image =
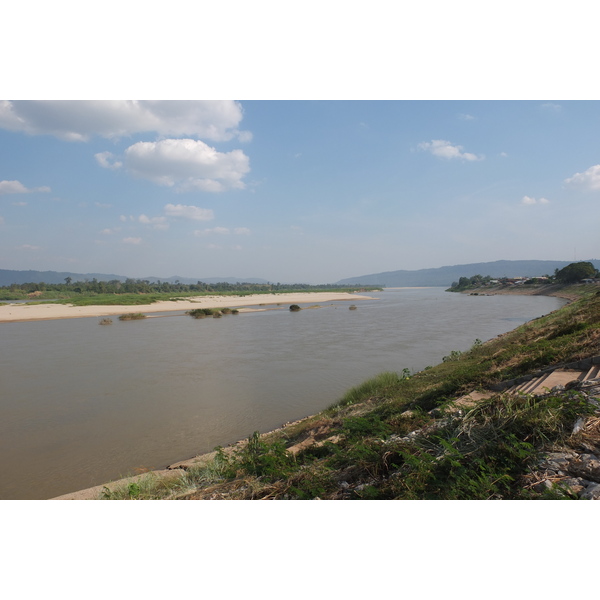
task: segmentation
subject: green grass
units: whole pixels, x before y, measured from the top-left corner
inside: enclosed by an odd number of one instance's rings
[[[139,320],[147,318],[146,314],[140,313],[131,313],[127,314],[124,314],[118,317],[120,321],[124,321]]]

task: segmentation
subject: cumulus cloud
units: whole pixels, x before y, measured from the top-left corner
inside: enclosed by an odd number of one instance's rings
[[[422,150],[428,151],[435,156],[447,159],[459,159],[469,161],[476,161],[485,159],[483,155],[478,156],[468,152],[463,152],[463,147],[459,145],[454,145],[450,142],[445,140],[433,140],[430,142],[423,142],[418,145],[418,148]]]
[[[522,204],[530,205],[539,204],[547,204],[551,201],[543,197],[538,199],[532,197],[526,196],[524,196],[521,201]]]
[[[45,186],[34,188],[28,188],[20,182],[16,180],[4,180],[0,182],[0,195],[7,194],[31,193],[38,192],[46,193],[51,191],[50,187]]]
[[[206,209],[191,205],[173,204],[168,204],[164,206],[166,216],[180,217],[193,220],[204,221],[212,220],[214,217],[214,212],[210,209]]]
[[[142,238],[138,237],[125,237],[127,238],[123,238],[122,242],[126,244],[134,245],[138,245],[142,242]]]
[[[123,164],[121,161],[115,160],[115,156],[111,152],[105,151],[94,155],[97,162],[104,168],[113,169],[117,169],[121,168]]]
[[[112,101],[63,100],[59,101],[0,101],[0,128],[32,134],[49,134],[68,141],[85,141],[94,135],[110,138],[117,138],[143,132],[155,132],[162,136],[194,136],[217,141],[225,141],[237,137],[242,141],[249,141],[252,133],[238,130],[238,126],[244,116],[239,102],[228,101]]]
[[[152,226],[155,229],[169,229],[169,224],[167,221],[166,217],[149,217],[143,214],[138,217],[138,221],[143,224]]]
[[[199,140],[185,139],[167,139],[156,142],[139,142],[127,148],[125,152],[124,163],[128,171],[134,175],[168,187],[177,186],[179,191],[197,190],[211,192],[218,192],[234,188],[243,189],[245,185],[242,179],[250,170],[248,158],[243,151],[238,149],[223,153]]]
[[[462,113],[458,115],[458,119],[467,121],[474,120],[477,118],[471,115]]]
[[[575,186],[590,190],[600,190],[600,164],[591,167],[582,173],[577,173],[565,180],[566,184]]]

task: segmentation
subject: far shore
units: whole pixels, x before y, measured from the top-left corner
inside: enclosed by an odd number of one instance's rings
[[[322,302],[363,300],[373,298],[352,293],[305,292],[303,293],[266,294],[258,294],[246,296],[212,296],[198,297],[188,300],[183,299],[178,301],[161,301],[146,305],[121,305],[85,306],[81,307],[54,303],[30,305],[24,304],[9,304],[0,306],[0,323],[77,318],[115,316],[134,313],[153,313],[173,311],[184,311],[199,308],[211,308],[242,307],[280,304],[284,305]]]
[[[598,289],[598,285],[583,284],[579,285],[573,284],[534,284],[532,285],[516,285],[508,286],[504,285],[488,286],[467,289],[461,292],[468,295],[481,295],[485,296],[500,295],[538,295],[558,297],[569,301],[570,302],[577,300],[581,297],[581,293]]]

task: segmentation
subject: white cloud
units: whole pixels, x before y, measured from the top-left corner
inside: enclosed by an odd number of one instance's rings
[[[476,117],[473,116],[469,114],[459,114],[458,117],[461,120],[469,121],[472,120],[476,120]]]
[[[121,161],[117,161],[114,156],[111,152],[105,151],[94,155],[97,162],[104,168],[113,169],[113,170],[121,168],[123,164]]]
[[[466,152],[462,152],[463,147],[459,145],[452,145],[451,142],[443,140],[433,140],[430,142],[423,142],[418,145],[419,149],[428,151],[435,156],[447,159],[458,159],[470,161],[476,161],[485,159],[483,155],[478,156],[474,154]]]
[[[28,203],[23,201],[19,202],[16,202],[10,203],[14,206],[27,206]]]
[[[251,132],[239,132],[238,126],[243,117],[242,106],[236,101],[110,101],[55,100],[49,101],[0,101],[0,128],[32,134],[49,134],[68,141],[85,141],[95,134],[107,138],[116,138],[143,132],[155,132],[162,136],[193,136],[218,141],[230,140],[237,136],[242,141],[250,141]]]
[[[182,217],[187,219],[203,221],[213,220],[214,216],[214,212],[210,209],[206,209],[191,205],[173,204],[167,204],[164,208],[167,216]]]
[[[4,180],[0,182],[0,195],[7,194],[30,193],[39,192],[46,193],[51,191],[50,187],[44,186],[36,188],[29,188],[25,187],[22,183],[16,180]]]
[[[126,149],[124,160],[126,168],[134,175],[169,187],[177,185],[179,191],[198,190],[212,192],[218,192],[233,188],[242,189],[246,186],[241,179],[250,171],[249,160],[242,150],[237,149],[223,154],[202,141],[189,139],[166,139],[158,142],[139,142]]]
[[[508,157],[508,154],[506,152],[502,152],[498,155],[501,157]]]
[[[114,205],[107,203],[105,203],[95,202],[94,205],[99,208],[110,208]]]
[[[230,229],[222,227],[217,227],[213,228],[209,228],[202,230],[195,230],[193,234],[197,236],[212,235],[210,234],[226,235],[230,234]]]
[[[572,185],[589,190],[600,190],[600,164],[591,167],[582,173],[577,173],[571,177],[565,180],[566,184]]]
[[[101,229],[100,234],[105,235],[111,235],[120,231],[120,228],[116,228],[110,229],[111,228],[106,228],[102,230]]]
[[[151,218],[143,214],[138,217],[138,221],[143,224],[147,225],[151,225],[155,229],[169,229],[169,224],[167,221],[166,217],[153,217]]]
[[[526,196],[524,196],[521,201],[522,204],[530,205],[539,204],[547,204],[551,201],[543,197],[538,199],[532,197]]]
[[[123,238],[122,242],[126,244],[134,245],[138,245],[142,242],[142,238],[138,237],[126,237],[128,238]]]
[[[250,234],[250,229],[245,227],[239,227],[234,229],[234,233],[237,235],[246,235]]]

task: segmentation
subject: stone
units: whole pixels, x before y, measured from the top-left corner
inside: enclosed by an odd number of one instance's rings
[[[585,488],[585,491],[580,495],[581,499],[590,500],[600,500],[600,484],[595,483]]]
[[[582,454],[578,459],[571,461],[568,468],[569,472],[583,478],[596,482],[600,482],[600,461],[597,456],[590,454]]]
[[[579,477],[575,478],[568,478],[563,480],[559,482],[559,485],[566,487],[573,493],[580,495],[591,482]]]
[[[582,417],[580,417],[576,422],[574,425],[573,432],[572,430],[572,435],[576,434],[583,429],[584,425],[585,425],[586,419]]]

